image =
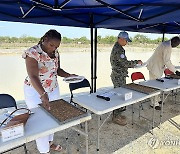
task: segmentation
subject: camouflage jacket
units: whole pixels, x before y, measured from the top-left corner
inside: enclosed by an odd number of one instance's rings
[[[120,45],[118,44],[120,43],[116,42],[113,47],[110,57],[110,61],[112,69],[112,73],[111,75],[113,74],[122,76],[127,77],[128,75],[128,68],[132,68],[139,62],[136,60],[127,60],[127,57],[126,57],[124,48]]]

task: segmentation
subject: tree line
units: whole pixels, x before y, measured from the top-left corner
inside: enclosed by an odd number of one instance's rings
[[[18,37],[0,36],[0,43],[38,43],[40,39],[35,37],[27,36],[24,35],[24,36],[18,38]],[[133,37],[131,37],[132,43],[133,44],[157,44],[161,42],[163,38],[151,39],[146,36],[141,34],[138,34]],[[83,37],[77,38],[73,38],[63,37],[62,39],[62,43],[65,44],[90,44],[90,40],[84,36]],[[115,36],[109,36],[103,37],[99,35],[97,38],[98,44],[114,44],[115,41],[116,43],[117,37]],[[168,40],[168,38],[165,38],[165,40]]]

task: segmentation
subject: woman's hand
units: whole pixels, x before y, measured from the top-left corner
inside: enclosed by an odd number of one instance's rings
[[[138,64],[142,65],[144,63],[140,60],[138,60]]]
[[[50,110],[49,98],[47,93],[46,92],[43,96],[42,94],[40,98],[45,109],[46,108],[48,110]]]

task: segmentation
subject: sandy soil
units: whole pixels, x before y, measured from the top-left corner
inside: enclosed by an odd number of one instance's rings
[[[135,106],[135,114],[134,119],[136,124],[132,125],[132,107],[128,106],[126,111],[122,113],[128,118],[128,124],[125,126],[120,126],[111,122],[111,116],[108,120],[103,126],[101,130],[100,139],[100,154],[163,154],[178,154],[180,150],[180,130],[179,132],[180,117],[179,113],[180,113],[179,105],[173,101],[171,96],[169,96],[165,103],[163,115],[162,124],[161,125],[157,124],[159,121],[160,110],[155,112],[156,120],[156,124],[153,130],[153,136],[150,132],[151,126],[151,122],[138,117],[138,109],[139,105],[137,103]],[[55,133],[54,142],[63,146],[62,154],[85,154],[85,139],[83,135],[78,136],[77,132],[73,131],[72,129],[68,129],[69,139],[66,141],[65,131]],[[96,153],[97,121],[96,122],[97,116],[93,114],[92,119],[88,122],[89,142],[89,154],[94,154]],[[143,103],[143,111],[141,108],[141,115],[151,119],[152,115],[152,108],[149,107],[149,102],[147,101]],[[39,154],[34,141],[26,144],[30,154]],[[18,149],[7,153],[8,154],[24,154],[23,147]],[[105,119],[107,115],[103,115],[101,122]],[[58,154],[58,152],[53,152],[52,150],[51,154]],[[177,102],[179,99],[178,95]],[[22,103],[20,106],[24,104]],[[77,149],[81,149],[78,151]],[[173,124],[171,123],[176,122]]]
[[[69,46],[62,46],[62,47],[60,46],[58,50],[60,52],[67,52],[65,53],[74,52],[91,52],[90,46],[79,46],[79,48],[78,45],[77,45],[73,47],[72,46],[68,47]],[[0,48],[0,55],[5,54],[22,54],[24,50],[28,49],[30,47],[19,47],[21,48],[16,48],[4,49]],[[128,46],[124,48],[131,51],[153,51],[153,48],[146,48],[138,47]],[[114,45],[103,45],[105,46],[99,45],[97,49],[99,53],[100,52],[106,52],[104,51],[110,52],[112,50],[112,46]]]

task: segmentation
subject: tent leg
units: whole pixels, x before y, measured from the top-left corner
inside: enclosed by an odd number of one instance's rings
[[[164,42],[165,37],[165,33],[163,33],[162,42]]]
[[[94,59],[93,61],[94,57],[93,54],[94,56],[93,51],[93,27],[90,28],[91,44],[91,92],[92,94],[94,89],[93,86],[94,84],[93,79],[93,75],[94,65],[93,67]]]
[[[97,28],[95,28],[94,35],[94,92],[96,92],[96,87],[97,73]]]

